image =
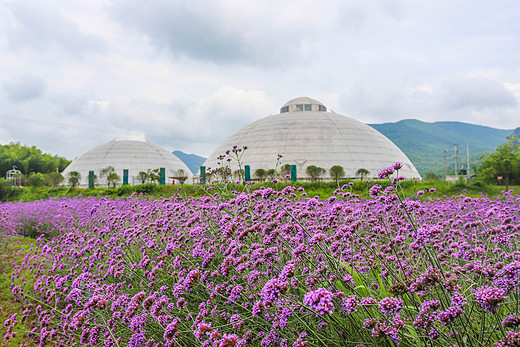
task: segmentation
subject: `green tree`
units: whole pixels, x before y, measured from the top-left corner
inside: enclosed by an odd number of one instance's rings
[[[34,146],[30,147],[13,142],[7,145],[0,145],[0,177],[5,177],[7,171],[11,169],[15,166],[26,175],[39,172],[42,173],[46,173],[58,171],[63,171],[70,161],[65,158],[44,153],[39,149]]]
[[[335,179],[337,184],[339,185],[339,179],[344,177],[345,175],[344,167],[336,165],[330,168],[329,173],[331,176],[331,177]]]
[[[137,174],[137,178],[141,184],[145,184],[146,182],[149,178],[148,173],[143,171],[141,171]]]
[[[498,179],[499,183],[503,182],[506,186],[506,190],[508,190],[510,184],[516,184],[520,183],[520,138],[514,135],[507,136],[508,142],[502,144],[492,153],[482,157],[483,160],[480,166],[479,175],[485,182],[496,182]]]
[[[356,174],[356,178],[357,177],[361,180],[362,180],[370,174],[370,171],[364,168],[361,168],[357,170],[355,174]]]
[[[428,172],[428,174],[427,172],[424,178],[427,181],[437,181],[439,179],[438,175],[432,172]]]
[[[266,173],[267,177],[271,180],[274,180],[277,176],[278,173],[277,172],[275,169],[270,169],[266,171]]]
[[[117,173],[113,172],[112,172],[107,176],[106,181],[107,179],[107,186],[109,187],[112,185],[113,188],[116,188],[117,184],[119,183],[121,179],[119,175]]]
[[[158,184],[160,181],[160,169],[158,168],[154,169],[148,169],[147,172],[149,178],[152,183],[154,183]]]
[[[234,180],[242,181],[245,180],[245,169],[239,168],[241,169],[238,169],[233,172],[233,176]],[[186,181],[187,177],[187,175],[185,179]],[[180,183],[183,184],[183,182]],[[180,170],[182,170],[181,168]]]
[[[62,174],[58,172],[51,172],[45,174],[44,177],[45,184],[50,187],[55,187],[65,180]]]
[[[289,164],[285,164],[280,168],[280,172],[283,178],[286,176],[291,174],[291,165]]]
[[[306,173],[311,180],[311,181],[315,181],[319,180],[321,176],[323,176],[326,172],[326,170],[324,168],[318,167],[314,165],[311,165],[306,168]]]
[[[80,183],[81,179],[81,174],[77,171],[72,171],[68,173],[68,181],[71,185],[73,188]]]
[[[0,201],[6,201],[7,197],[9,196],[13,189],[10,185],[8,181],[3,178],[0,178]]]
[[[256,170],[255,170],[254,174],[260,181],[264,181],[265,178],[267,174],[266,170],[260,168]]]
[[[100,169],[99,174],[100,178],[106,181],[107,187],[109,187],[111,183],[111,180],[109,180],[109,176],[114,173],[115,173],[115,170],[113,166],[107,166],[109,167],[102,168]]]
[[[27,184],[30,186],[36,187],[40,187],[44,185],[44,175],[41,173],[33,173],[28,177],[27,182]]]

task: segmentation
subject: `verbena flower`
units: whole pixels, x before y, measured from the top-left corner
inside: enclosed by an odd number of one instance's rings
[[[502,303],[506,301],[507,297],[505,294],[506,290],[501,288],[485,286],[484,287],[480,287],[476,289],[475,296],[475,301],[480,304],[480,307],[484,310],[490,313],[495,313],[497,309]]]
[[[520,314],[513,314],[508,316],[502,321],[502,325],[505,327],[510,328],[515,328],[519,326],[520,326]]]
[[[266,282],[260,293],[260,297],[263,299],[264,303],[273,303],[282,295],[286,292],[289,286],[289,283],[281,280],[277,278],[273,278]]]
[[[380,310],[383,314],[393,315],[399,312],[400,312],[403,307],[404,303],[403,300],[397,298],[389,297],[388,297],[381,299],[378,306]]]
[[[305,294],[303,300],[304,304],[317,311],[319,315],[332,314],[334,309],[334,305],[332,300],[333,298],[332,293],[327,290],[323,288],[318,288],[317,290],[311,291]]]

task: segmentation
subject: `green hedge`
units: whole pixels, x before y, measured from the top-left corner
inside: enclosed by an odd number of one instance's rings
[[[32,187],[14,188],[9,186],[5,180],[0,179],[0,201],[31,201],[45,199],[52,197],[75,196],[79,195],[88,196],[126,197],[135,194],[141,194],[152,197],[168,197],[177,194],[184,196],[192,196],[213,195],[217,191],[221,194],[230,193],[234,191],[247,191],[259,189],[263,187],[270,187],[276,190],[280,190],[289,185],[304,189],[308,196],[317,196],[324,199],[333,195],[335,190],[351,183],[347,190],[362,197],[368,197],[370,187],[375,184],[380,184],[384,189],[390,185],[390,180],[373,180],[369,182],[356,180],[351,181],[343,180],[339,182],[339,186],[334,182],[270,182],[258,182],[248,186],[232,184],[226,185],[216,185],[216,190],[208,189],[213,185],[158,185],[151,183],[132,186],[127,185],[116,188],[104,188],[88,189],[65,187],[52,188],[46,187]],[[421,190],[426,191],[432,188],[436,189],[436,193],[428,193],[428,197],[439,197],[463,194],[471,196],[479,196],[483,194],[491,196],[499,195],[504,190],[504,186],[495,186],[476,181],[469,184],[462,180],[456,182],[434,181],[418,181],[406,180],[400,182],[400,189],[399,193],[408,196],[416,195]],[[520,187],[514,186],[510,188],[520,193]]]

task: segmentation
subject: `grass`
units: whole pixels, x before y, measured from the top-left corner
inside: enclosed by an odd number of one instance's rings
[[[152,197],[170,197],[178,193],[182,196],[201,196],[208,195],[208,188],[212,185],[162,185],[164,186],[148,183],[143,185],[129,186],[123,186],[116,188],[102,188],[88,189],[65,187],[52,188],[42,187],[30,187],[16,188],[6,197],[1,201],[16,201],[27,202],[51,198],[70,197],[81,195],[86,196],[108,196],[112,198],[127,197],[133,194],[141,194]],[[452,182],[438,181],[404,181],[400,183],[403,193],[408,196],[416,195],[419,191],[434,188],[438,191],[429,197],[440,197],[464,194],[473,197],[479,197],[483,194],[491,197],[500,195],[505,190],[505,186],[490,185],[477,181],[468,184],[464,181]],[[357,180],[341,180],[338,185],[334,182],[305,182],[301,181],[293,182],[281,182],[275,183],[266,181],[253,183],[250,187],[250,191],[266,187],[270,187],[276,190],[281,190],[289,185],[304,188],[307,195],[312,197],[317,196],[323,199],[333,196],[336,189],[351,182],[352,186],[349,191],[362,197],[368,197],[370,187],[374,184],[380,184],[385,189],[390,183],[386,180],[374,180],[369,183]],[[247,191],[244,185],[228,184],[225,190]],[[520,186],[509,186],[516,193],[520,193]]]
[[[22,310],[19,302],[17,302],[11,292],[12,284],[11,279],[16,267],[21,266],[25,256],[36,243],[34,239],[29,237],[4,237],[0,242],[0,301],[2,309],[0,313],[0,320],[1,324],[0,329],[3,337],[7,328],[3,326],[3,322],[14,314],[18,314],[18,321],[22,316]],[[25,336],[30,330],[28,321],[23,321],[15,326],[14,330],[16,333],[15,337],[9,341],[0,340],[0,347],[17,346],[30,343],[30,339]],[[31,286],[33,277],[28,271],[23,274],[25,286]],[[14,281],[19,285],[23,284],[21,278]]]

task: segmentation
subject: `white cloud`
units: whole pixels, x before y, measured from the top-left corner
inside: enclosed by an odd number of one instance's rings
[[[471,79],[447,80],[442,87],[441,96],[442,107],[449,110],[455,110],[467,108],[474,109],[481,109],[509,107],[517,106],[516,98],[505,88],[503,84],[489,79],[481,78],[473,78]]]
[[[22,1],[18,2],[7,3],[16,22],[9,32],[8,38],[10,45],[16,49],[27,49],[38,50],[58,47],[72,55],[76,55],[80,56],[87,52],[104,52],[107,48],[104,41],[101,36],[96,36],[82,33],[78,28],[77,24],[64,17],[59,11],[59,7],[55,7],[40,1]]]
[[[239,63],[265,66],[276,65],[284,65],[302,56],[302,41],[312,36],[319,24],[314,18],[313,8],[296,2],[283,5],[274,2],[254,1],[243,2],[239,4],[234,1],[198,1],[194,2],[163,0],[153,0],[148,2],[122,0],[114,1],[110,9],[112,16],[125,27],[143,34],[157,47],[166,49],[177,58],[183,57],[223,64]]]
[[[406,118],[416,118],[427,121],[456,120],[508,129],[520,127],[520,78],[517,19],[520,15],[520,4],[505,0],[490,2],[457,1],[365,0],[315,2],[310,0],[269,1],[255,0],[244,2],[225,0],[182,1],[152,0],[147,2],[132,0],[9,0],[0,4],[0,142],[16,141],[37,146],[46,151],[72,158],[95,146],[119,136],[145,138],[166,148],[207,155],[223,140],[245,125],[278,110],[287,100],[300,96],[314,97],[336,111],[366,122],[393,122]]]
[[[33,99],[37,99],[41,97],[45,94],[47,88],[47,84],[45,80],[37,76],[25,75],[20,77],[15,80],[6,82],[4,84],[4,89],[9,99],[16,102],[22,102]]]

